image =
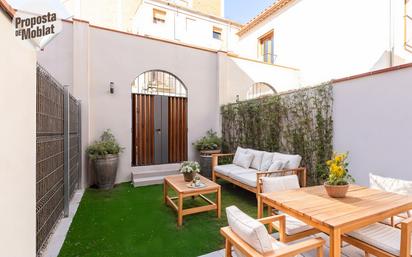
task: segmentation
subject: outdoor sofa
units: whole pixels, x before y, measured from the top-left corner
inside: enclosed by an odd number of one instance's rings
[[[302,159],[301,155],[294,155],[275,152],[268,152],[238,147],[236,153],[222,154],[212,154],[212,178],[214,182],[219,178],[227,181],[240,187],[256,194],[260,193],[262,185],[261,178],[265,177],[276,176],[291,175],[296,174],[299,178],[300,187],[306,187],[306,167],[299,167]],[[233,163],[224,165],[218,165],[218,157],[234,156]]]

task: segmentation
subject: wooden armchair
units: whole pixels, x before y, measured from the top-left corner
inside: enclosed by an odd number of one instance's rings
[[[302,253],[312,250],[316,250],[317,253],[316,257],[323,257],[323,248],[325,241],[320,238],[315,238],[291,245],[285,245],[280,243],[275,239],[271,237],[272,243],[280,246],[271,252],[263,254],[259,252],[253,247],[246,242],[240,237],[235,233],[234,233],[230,227],[221,228],[221,233],[225,238],[225,257],[232,257],[232,245],[238,251],[242,253],[245,257],[294,257]],[[277,221],[281,223],[279,234],[284,233],[285,225],[285,216],[281,215],[273,216],[261,219],[258,219],[258,221],[265,225],[268,225],[270,229],[273,223],[273,222]]]
[[[411,242],[412,222],[412,218],[408,218],[400,223],[401,229],[391,227],[381,223],[377,223],[343,235],[342,239],[352,245],[365,251],[365,256],[369,257],[369,254],[379,257],[411,257]]]

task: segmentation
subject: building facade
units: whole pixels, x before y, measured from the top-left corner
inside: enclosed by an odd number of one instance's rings
[[[123,31],[170,40],[174,40],[207,48],[226,51],[233,48],[237,42],[237,33],[242,25],[224,18],[224,0],[116,0],[68,0],[64,2],[66,7],[75,18],[89,21],[91,24]]]
[[[412,61],[411,47],[412,43],[412,11],[411,4],[406,1],[382,0],[366,0],[362,1],[350,0],[346,1],[336,0],[325,1],[319,0],[279,0],[245,25],[239,32],[239,40],[235,52],[243,56],[270,63],[279,63],[299,68],[302,73],[302,85],[314,84],[324,81],[401,64]]]

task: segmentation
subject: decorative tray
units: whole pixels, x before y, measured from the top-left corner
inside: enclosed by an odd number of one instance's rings
[[[186,187],[193,188],[203,188],[207,186],[203,183],[200,183],[200,184],[196,186],[195,184],[191,183],[190,183],[186,185],[188,186]]]

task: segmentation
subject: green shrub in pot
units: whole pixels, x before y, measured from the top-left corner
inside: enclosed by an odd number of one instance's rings
[[[219,153],[221,148],[222,143],[222,139],[218,136],[216,132],[211,129],[207,131],[206,135],[201,138],[195,142],[193,144],[198,151],[202,154],[203,153]]]
[[[111,131],[109,130],[104,131],[100,138],[100,140],[96,141],[88,147],[86,151],[93,163],[95,174],[96,172],[96,183],[99,188],[105,189],[109,189],[113,188],[115,182],[117,171],[118,166],[119,154],[125,149],[119,145]]]

